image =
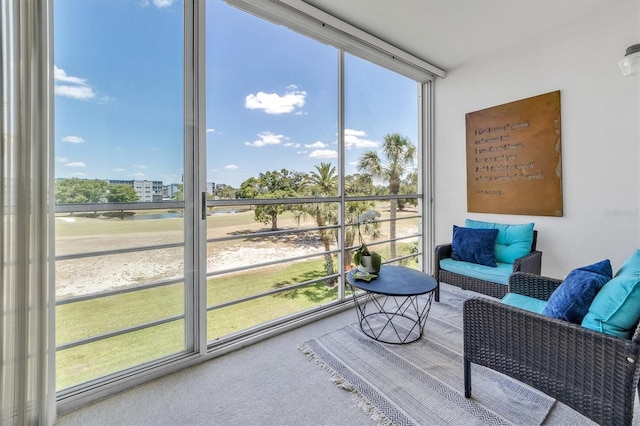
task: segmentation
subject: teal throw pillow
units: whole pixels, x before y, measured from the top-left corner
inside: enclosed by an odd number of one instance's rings
[[[609,260],[607,259],[600,262],[572,270],[561,284],[551,295],[542,313],[550,317],[564,320],[573,323],[580,324],[587,313],[591,304],[599,291],[608,281],[612,279],[612,268]]]
[[[625,261],[612,280],[606,283],[594,300],[582,323],[583,327],[627,339],[631,338],[640,318],[640,250],[638,250]]]
[[[496,262],[509,263],[513,264],[515,260],[530,253],[533,240],[533,235],[534,223],[518,224],[503,224],[466,219],[465,224],[466,227],[477,229],[496,229],[499,231],[496,239],[495,252]]]
[[[625,260],[616,273],[616,277],[623,275],[640,275],[640,249],[638,249]]]
[[[452,252],[451,259],[459,261],[465,261],[492,267],[497,267],[496,260],[494,254],[496,237],[498,233],[498,229],[476,229],[461,227],[453,225]]]

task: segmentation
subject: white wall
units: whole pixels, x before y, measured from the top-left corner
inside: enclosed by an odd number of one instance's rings
[[[640,244],[640,76],[622,76],[617,64],[627,47],[640,42],[640,0],[625,0],[616,5],[576,19],[555,30],[539,34],[536,38],[449,71],[445,79],[437,81],[435,87],[435,244],[450,242],[453,224],[463,225],[465,218],[506,223],[534,222],[539,233],[538,249],[543,251],[543,275],[563,278],[571,269],[607,258],[611,260],[614,271]],[[552,217],[468,213],[466,202],[465,114],[482,109],[550,92],[561,90],[562,172],[564,217]]]

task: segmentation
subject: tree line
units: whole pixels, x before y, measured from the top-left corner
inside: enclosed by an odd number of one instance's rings
[[[134,188],[125,184],[118,184],[110,185],[108,181],[97,179],[89,179],[69,178],[67,179],[56,179],[55,186],[55,200],[56,204],[88,203],[100,203],[107,202],[111,203],[124,202],[138,202],[139,198]]]
[[[347,196],[370,195],[396,195],[417,193],[418,174],[416,168],[416,147],[404,137],[397,133],[385,135],[381,151],[367,150],[360,158],[357,165],[358,173],[346,176],[344,192]],[[338,176],[335,166],[330,163],[321,162],[309,174],[285,169],[262,172],[257,176],[246,179],[237,189],[225,184],[218,184],[215,189],[215,196],[220,198],[257,199],[318,198],[337,196]],[[337,237],[337,233],[324,227],[338,224],[338,209],[336,203],[281,203],[255,206],[254,220],[271,226],[272,230],[278,230],[278,216],[287,211],[294,212],[297,218],[312,217],[320,229],[320,237],[326,252],[326,271],[329,276],[335,273],[330,248],[331,241]],[[123,184],[110,185],[106,180],[71,179],[56,179],[55,198],[57,204],[73,203],[128,202],[138,202],[138,196],[133,187]],[[390,202],[390,225],[389,232],[391,257],[396,258],[396,214],[398,209],[404,209],[406,205],[417,205],[416,198],[401,199],[393,198]],[[357,217],[376,206],[373,201],[355,201],[347,203],[344,214],[347,224],[357,224]],[[346,228],[345,243],[347,247],[353,244],[357,229],[354,225]],[[375,237],[379,232],[377,224],[367,224],[367,233]],[[178,190],[173,199],[182,200],[182,192]],[[374,180],[384,182],[383,186],[375,187]]]
[[[338,211],[336,203],[323,203],[321,198],[335,196],[338,192],[338,175],[334,165],[322,162],[308,174],[285,169],[268,171],[247,179],[236,189],[224,184],[216,185],[215,196],[220,198],[255,199],[318,198],[320,202],[303,204],[281,203],[255,206],[254,220],[271,226],[272,230],[278,230],[278,216],[287,211],[293,212],[299,218],[312,217],[320,229],[320,236],[326,251],[330,252],[330,244],[337,234],[322,227],[338,224]],[[349,196],[366,195],[385,195],[414,194],[418,192],[418,173],[416,169],[416,147],[397,132],[385,135],[380,154],[374,150],[366,151],[358,161],[357,173],[345,177],[345,194]],[[135,189],[127,184],[109,184],[107,180],[70,178],[55,180],[55,204],[80,203],[115,203],[140,201]],[[398,209],[404,209],[407,204],[416,205],[416,198],[398,199],[390,199],[390,214],[389,231],[391,258],[396,257],[396,213]],[[375,203],[371,201],[352,201],[345,206],[345,221],[350,224],[356,223],[357,217],[366,211],[375,207]],[[356,227],[349,227],[345,236],[345,245],[352,246],[355,237]],[[334,270],[331,254],[326,254],[327,275],[332,275]],[[182,200],[182,191],[173,194],[175,200]],[[377,227],[372,225],[368,232],[375,237]],[[374,186],[374,179],[383,182],[384,186]]]
[[[416,160],[416,147],[396,132],[385,136],[381,153],[371,150],[365,152],[358,162],[356,174],[346,176],[344,192],[347,196],[368,195],[396,195],[417,193],[418,174],[415,168]],[[282,199],[299,197],[316,198],[320,199],[337,195],[338,176],[335,167],[330,163],[321,162],[311,173],[292,172],[286,169],[265,172],[244,181],[236,193],[237,198],[255,199],[260,198]],[[289,210],[300,218],[305,216],[313,218],[318,226],[321,240],[325,250],[326,275],[333,275],[335,271],[329,246],[334,238],[340,246],[335,230],[324,227],[338,224],[338,209],[336,203],[318,202],[317,203],[289,204],[282,203],[255,206],[254,220],[270,225],[272,230],[278,230],[277,220],[279,215]],[[396,212],[408,204],[417,205],[416,198],[399,199],[393,198],[390,202],[390,219],[389,223],[390,253],[391,258],[396,258]],[[375,207],[375,201],[352,201],[345,206],[344,216],[346,224],[359,224],[358,218],[367,211]],[[344,241],[346,247],[352,246],[358,229],[356,226],[348,226]],[[367,223],[365,229],[367,233],[375,238],[379,233],[379,223]],[[380,188],[374,187],[374,180],[382,181],[387,186]]]

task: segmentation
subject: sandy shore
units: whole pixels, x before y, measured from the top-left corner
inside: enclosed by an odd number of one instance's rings
[[[101,292],[146,283],[166,280],[183,276],[183,247],[155,250],[63,260],[56,261],[56,295],[58,299]],[[207,272],[221,271],[260,263],[325,252],[319,242],[315,244],[307,239],[301,239],[300,243],[285,240],[252,242],[248,244],[245,240],[228,241],[215,245],[209,244],[207,256]],[[94,247],[91,251],[119,248],[163,244],[162,238],[136,235],[126,235],[117,237],[110,236],[86,238],[70,238],[60,244],[71,246],[65,253],[82,253],[81,247]]]
[[[183,247],[62,260],[56,261],[56,298],[61,299],[70,297],[96,293],[175,278],[184,277],[183,264]],[[253,240],[241,239],[207,244],[207,272],[221,271],[266,262],[314,254],[321,254],[325,250],[316,234],[273,237],[267,240]],[[66,237],[56,239],[56,255],[62,255],[165,244],[178,242],[182,240],[181,232],[148,233],[113,235],[99,235],[88,237]],[[225,229],[225,236],[241,232],[247,236],[246,225]],[[415,233],[415,229],[410,229],[403,232]],[[402,235],[403,230],[398,228],[398,235]]]

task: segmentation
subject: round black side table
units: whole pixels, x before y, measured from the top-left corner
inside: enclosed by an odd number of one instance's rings
[[[354,275],[358,270],[352,270],[347,273],[347,282],[352,288],[354,301],[361,329],[367,336],[378,341],[394,344],[403,344],[413,342],[422,336],[437,284],[436,280],[431,276],[418,270],[399,266],[383,265],[376,278],[369,281],[360,280]],[[357,289],[364,290],[364,295],[357,293]]]

